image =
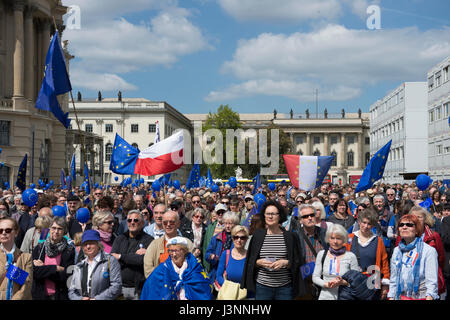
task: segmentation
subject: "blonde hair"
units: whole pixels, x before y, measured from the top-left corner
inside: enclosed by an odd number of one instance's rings
[[[231,231],[231,236],[235,236],[237,234],[241,232],[245,234],[246,237],[249,237],[249,231],[245,226],[239,225],[237,225],[233,227]]]
[[[53,221],[53,217],[47,216],[38,216],[35,222],[35,228],[39,230],[45,229],[50,227],[51,226]]]
[[[421,214],[422,214],[424,220],[424,224],[430,226],[428,227],[432,227],[435,225],[435,221],[433,215],[432,215],[426,210],[422,207],[418,206],[413,206],[409,212],[409,214],[413,214],[417,212]]]
[[[92,220],[92,224],[93,226],[98,228],[100,226],[105,222],[108,217],[114,218],[113,214],[111,212],[107,211],[101,211],[95,213]]]
[[[79,232],[75,234],[74,235],[73,239],[75,246],[81,246],[82,244],[82,238],[83,232]]]

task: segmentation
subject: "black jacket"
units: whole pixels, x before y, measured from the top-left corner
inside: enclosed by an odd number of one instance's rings
[[[134,287],[140,292],[145,281],[144,271],[143,267],[144,255],[136,254],[136,251],[140,249],[140,245],[146,250],[154,238],[142,231],[134,238],[129,237],[129,230],[116,238],[111,249],[111,253],[116,253],[121,255],[119,262],[121,267],[122,281],[122,285],[125,287]]]
[[[450,217],[448,216],[444,218],[443,218],[441,226],[441,232],[440,234],[444,249],[445,253],[446,263],[443,270],[444,277],[447,279],[450,279]]]
[[[257,229],[251,238],[247,254],[244,268],[241,283],[241,288],[247,288],[250,292],[255,292],[256,286],[257,269],[256,262],[259,256],[267,231],[266,229]],[[288,254],[289,268],[292,277],[293,295],[297,296],[299,290],[300,272],[300,266],[304,264],[303,254],[300,251],[298,234],[282,229],[283,234]]]
[[[194,234],[192,226],[192,221],[188,220],[181,224],[179,230],[182,234],[184,238],[185,237],[194,242]],[[201,225],[202,229],[202,232],[200,246],[199,248],[201,252],[202,251],[204,239],[205,238],[206,230],[207,226],[206,225],[202,223]],[[200,255],[200,258],[202,258],[202,255]]]
[[[32,299],[35,300],[45,300],[47,297],[45,287],[46,287],[45,280],[47,279],[52,280],[55,284],[55,300],[68,300],[68,291],[67,282],[68,276],[67,271],[68,267],[74,264],[75,252],[74,246],[68,245],[61,255],[61,259],[60,266],[64,267],[65,271],[57,272],[55,265],[41,266],[36,267],[33,263],[33,270]],[[32,260],[38,260],[45,261],[45,249],[43,249],[44,243],[39,243],[34,249],[32,253]]]

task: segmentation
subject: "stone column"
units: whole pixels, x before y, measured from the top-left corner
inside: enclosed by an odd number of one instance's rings
[[[305,155],[309,155],[308,156],[312,155],[311,152],[311,133],[306,133],[306,150]]]
[[[13,98],[19,98],[19,99],[24,97],[24,1],[15,1],[13,6],[14,14],[15,44],[13,58],[14,73],[13,75],[14,79],[13,86]]]
[[[364,157],[363,156],[363,135],[362,133],[358,133],[358,137],[357,154],[358,160],[357,164],[358,168],[364,168],[363,161]]]
[[[324,151],[323,155],[326,156],[330,154],[329,150],[328,149],[329,139],[329,135],[328,133],[324,133]]]
[[[346,158],[345,145],[345,139],[346,135],[345,133],[341,133],[341,137],[340,152],[341,156],[340,154],[341,161],[340,166],[341,168],[345,168],[346,167],[346,163],[345,158]]]
[[[50,43],[50,23],[51,23],[50,19],[42,19],[41,22],[41,60],[40,62],[41,64],[38,69],[40,70],[40,79],[39,86],[40,84],[41,86],[44,75],[46,58]]]
[[[33,16],[34,7],[28,7],[25,13],[24,31],[25,51],[25,59],[24,63],[25,75],[25,96],[28,100],[33,101],[35,92],[34,81],[34,41],[33,37],[34,33]]]

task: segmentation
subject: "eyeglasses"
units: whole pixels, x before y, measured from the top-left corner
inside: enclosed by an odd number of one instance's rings
[[[315,214],[313,213],[309,214],[303,215],[300,217],[303,219],[314,218],[315,216]]]
[[[410,228],[415,227],[415,224],[413,223],[399,223],[398,227],[400,228],[405,226]]]
[[[163,225],[167,226],[165,225],[175,225],[176,223],[176,221],[171,220],[167,220],[162,222],[163,224]]]
[[[114,221],[112,220],[108,220],[110,221],[105,221],[103,222],[110,225],[114,224]]]
[[[5,232],[6,234],[10,234],[11,233],[13,229],[11,228],[8,228],[4,229],[0,229],[0,234],[3,234]]]
[[[387,194],[387,196],[394,196],[394,194]]]
[[[169,249],[168,252],[169,254],[178,253],[179,253],[183,250],[181,249]]]
[[[130,223],[135,222],[133,223],[137,223],[141,220],[139,219],[127,219],[127,222]]]
[[[102,193],[93,193],[96,195],[102,195]]]
[[[200,215],[196,215],[194,216],[192,217],[194,218],[201,219],[205,218],[204,217]]]
[[[227,201],[222,201],[221,203],[225,205],[228,205],[229,202]]]
[[[303,200],[297,200],[296,203],[303,203]]]
[[[199,201],[192,201],[193,204],[197,204],[201,202]]]
[[[240,240],[244,241],[248,239],[248,237],[246,236],[233,236],[232,239],[236,241],[237,240],[239,239]]]
[[[270,212],[266,212],[265,215],[268,216],[278,216],[279,215],[278,211],[277,213]]]
[[[53,231],[62,232],[65,230],[62,228],[54,227],[49,228]]]
[[[287,195],[283,194],[278,194],[278,197],[285,197]]]
[[[245,199],[245,203],[246,202],[254,201],[250,198],[246,198],[248,199]]]

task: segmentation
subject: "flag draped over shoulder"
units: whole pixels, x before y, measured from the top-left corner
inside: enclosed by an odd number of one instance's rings
[[[311,156],[289,155],[284,154],[283,157],[290,181],[293,186],[302,190],[309,191],[313,190],[321,185],[331,166],[334,156]]]
[[[186,186],[187,189],[196,188],[196,187],[200,187],[200,168],[198,162],[196,162],[190,172]]]
[[[183,288],[185,291],[186,298],[189,300],[212,300],[212,286],[208,277],[208,276],[203,268],[193,255],[189,253],[186,258],[187,264],[187,268],[183,273],[181,277],[175,272],[170,256],[151,273],[147,279],[143,287],[140,299],[143,300],[177,300],[179,292]]]
[[[257,211],[256,206],[253,206],[250,212],[247,217],[242,224],[244,226],[248,228],[250,228],[252,220],[254,216],[254,215],[258,214],[258,209]]]
[[[64,113],[57,99],[57,95],[63,94],[72,90],[67,70],[63,51],[61,47],[58,31],[56,31],[52,39],[47,53],[45,65],[45,72],[41,88],[36,102],[35,107],[39,109],[52,112],[55,117],[63,124],[65,128],[69,127],[71,119],[68,118],[69,113]]]
[[[16,186],[23,192],[26,188],[26,180],[27,160],[27,155],[26,153],[19,167],[16,183]]]
[[[369,163],[364,170],[359,182],[356,188],[355,187],[355,192],[359,192],[371,188],[376,181],[382,178],[390,150],[390,145],[391,147],[392,140],[391,140],[379,150],[375,154],[371,159]]]

